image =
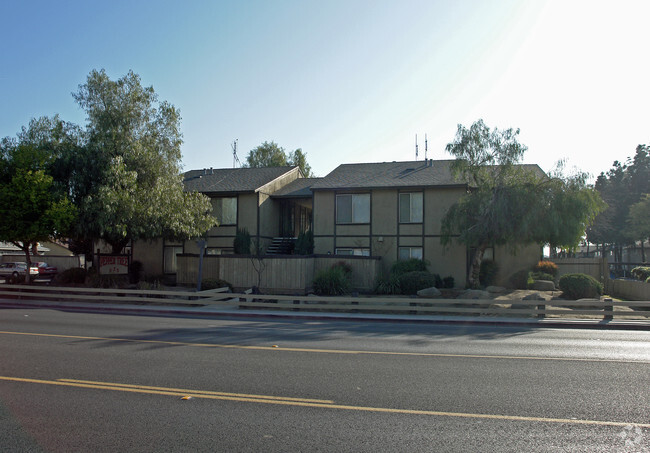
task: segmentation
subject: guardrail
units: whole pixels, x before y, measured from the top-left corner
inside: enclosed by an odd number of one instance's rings
[[[226,287],[198,292],[194,291],[133,290],[127,289],[118,289],[67,287],[19,285],[1,285],[0,290],[0,297],[5,296],[21,300],[38,299],[52,301],[66,301],[73,300],[89,302],[115,302],[126,303],[179,304],[201,305],[214,303],[233,298]]]
[[[606,319],[629,317],[650,319],[650,301],[576,300],[517,300],[431,299],[400,297],[299,296],[253,294],[249,291],[242,293],[229,293],[227,288],[202,291],[175,291],[53,287],[21,285],[3,285],[0,296],[9,296],[13,299],[28,300],[33,299],[61,301],[78,300],[89,302],[114,302],[138,304],[213,305],[237,307],[244,309],[255,309],[362,312],[373,313],[399,313],[437,315],[528,317],[564,316],[568,317],[589,315]]]
[[[395,312],[417,314],[428,314],[482,316],[523,316],[543,318],[549,316],[591,315],[611,319],[615,316],[640,317],[650,317],[650,301],[614,301],[610,299],[602,301],[594,300],[568,301],[560,300],[488,300],[466,299],[445,299],[358,297],[288,296],[254,295],[250,294],[240,295],[232,295],[241,297],[240,308],[262,308],[267,309],[341,311],[370,312]],[[625,307],[629,310],[620,310]]]

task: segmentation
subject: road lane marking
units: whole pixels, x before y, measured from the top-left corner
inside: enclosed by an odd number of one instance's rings
[[[642,428],[650,428],[650,424],[641,423],[578,419],[573,419],[521,416],[494,414],[466,413],[441,411],[391,408],[356,406],[330,403],[329,400],[314,400],[266,396],[191,390],[185,392],[181,389],[88,381],[68,379],[48,380],[2,376],[0,376],[0,380],[4,381],[48,385],[67,386],[72,387],[169,396],[176,396],[206,399],[293,406],[367,412],[463,418],[485,419],[509,421],[540,422],[545,423],[568,424],[624,427],[632,425]]]
[[[137,339],[84,336],[6,331],[0,331],[0,334],[58,338],[132,343],[155,344],[174,346],[203,347],[211,348],[273,351],[338,354],[345,355],[384,355],[426,357],[457,358],[495,359],[518,360],[559,361],[609,363],[650,364],[650,360],[636,360],[558,357],[515,356],[499,355],[464,354],[404,352],[347,350],[267,346],[234,345],[230,344],[196,343],[173,341]]]
[[[58,379],[57,382],[61,382],[78,383],[101,386],[107,386],[124,388],[128,388],[177,392],[185,394],[198,395],[198,394],[205,395],[228,396],[264,399],[293,401],[314,403],[327,404],[332,404],[335,402],[331,400],[312,399],[285,397],[279,397],[262,395],[244,394],[221,392],[208,391],[188,389],[171,388],[150,386],[114,383],[91,381],[68,379]]]

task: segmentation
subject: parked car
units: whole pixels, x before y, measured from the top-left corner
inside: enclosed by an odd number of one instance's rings
[[[53,277],[58,273],[58,269],[54,266],[50,266],[48,263],[44,262],[37,262],[32,264],[38,267],[38,273],[39,277]]]
[[[27,267],[27,262],[8,262],[6,263],[0,263],[0,278],[4,278],[8,283],[16,283],[18,280],[20,275],[25,275]],[[34,263],[29,269],[30,275],[38,275],[39,273],[38,269]]]

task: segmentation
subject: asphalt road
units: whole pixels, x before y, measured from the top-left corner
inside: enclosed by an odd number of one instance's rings
[[[218,320],[68,313],[49,310],[0,309],[0,451],[436,451],[480,452],[566,451],[650,451],[650,332],[439,325],[246,319]]]

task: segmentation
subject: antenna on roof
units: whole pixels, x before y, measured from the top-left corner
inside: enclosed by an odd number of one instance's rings
[[[428,144],[427,139],[427,135],[425,132],[425,161],[427,160]]]
[[[418,158],[418,149],[417,134],[415,134],[415,159],[417,162]]]
[[[233,155],[233,168],[237,168],[237,166],[241,166],[241,163],[237,155],[237,147],[238,139],[235,139],[231,146],[232,147]]]

